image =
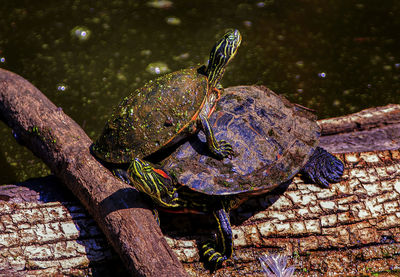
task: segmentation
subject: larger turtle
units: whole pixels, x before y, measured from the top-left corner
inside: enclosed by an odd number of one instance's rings
[[[212,128],[207,119],[215,108],[216,104],[220,97],[221,88],[220,81],[224,73],[226,65],[233,59],[241,42],[241,33],[237,30],[230,30],[215,44],[211,51],[208,66],[194,67],[167,74],[149,82],[122,100],[116,108],[104,128],[103,132],[91,148],[93,154],[103,161],[116,165],[130,163],[136,159],[140,160],[174,146],[185,138],[202,130],[206,136],[208,147],[215,158],[222,159],[232,155],[232,147],[228,142],[215,139]],[[165,191],[168,200],[165,201],[159,197],[158,186],[159,181],[156,177],[148,175],[148,171],[141,171],[144,180],[142,191],[151,195],[155,201],[162,201],[161,205],[174,205],[171,200],[175,198],[175,190]]]
[[[215,130],[216,139],[232,141],[235,153],[232,159],[214,160],[206,144],[206,139],[199,134],[181,146],[164,161],[160,169],[152,170],[145,162],[137,161],[133,163],[129,174],[123,170],[116,172],[121,178],[137,187],[146,182],[140,172],[147,171],[155,178],[162,180],[158,188],[161,191],[175,187],[177,196],[173,203],[177,207],[173,208],[164,205],[164,210],[204,212],[213,214],[218,224],[217,243],[211,242],[203,245],[203,254],[209,261],[217,266],[232,254],[232,235],[228,212],[250,196],[268,192],[283,183],[288,182],[299,172],[315,183],[328,187],[330,182],[338,182],[343,173],[343,163],[319,146],[320,129],[313,114],[303,107],[291,103],[263,86],[249,91],[244,88],[239,87],[226,93],[219,101],[216,112],[208,119]]]

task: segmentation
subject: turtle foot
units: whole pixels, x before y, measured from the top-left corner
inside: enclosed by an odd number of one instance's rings
[[[160,220],[158,210],[155,208],[153,208],[152,212],[155,220],[157,223],[160,228]]]
[[[211,268],[209,269],[215,270],[222,267],[224,261],[227,260],[227,257],[223,255],[219,252],[215,250],[215,246],[214,242],[210,241],[208,241],[201,246],[201,250],[200,252],[201,256],[205,261],[205,263]]]
[[[232,147],[230,143],[229,143],[224,140],[220,140],[216,146],[212,151],[215,156],[219,159],[230,158],[233,156],[234,152]]]
[[[115,176],[124,182],[132,186],[133,185],[131,181],[129,173],[125,170],[124,169],[116,168],[117,169],[113,169],[112,171],[114,175]]]
[[[314,183],[321,185],[325,187],[329,187],[331,183],[335,183],[340,181],[342,174],[343,176],[344,166],[342,162],[334,156],[322,148],[318,146],[307,163],[302,170],[301,173],[305,175],[308,179]]]

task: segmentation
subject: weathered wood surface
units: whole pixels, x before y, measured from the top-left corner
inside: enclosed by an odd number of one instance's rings
[[[30,83],[21,77],[5,70],[0,69],[0,116],[14,132],[17,138],[46,163],[52,171],[74,194],[89,212],[120,256],[122,260],[133,276],[185,276],[186,274],[181,264],[167,244],[147,205],[142,201],[137,192],[133,190],[126,184],[113,177],[111,173],[97,162],[89,152],[91,141],[79,125],[66,115]],[[3,224],[4,238],[0,243],[6,243],[19,234],[24,245],[25,236],[21,233],[16,232]],[[18,260],[19,255],[15,254],[14,259]],[[48,229],[55,232],[59,229]],[[10,206],[11,213],[15,210]],[[3,210],[0,210],[0,215],[3,215]],[[27,268],[32,267],[28,263]],[[4,217],[10,216],[5,213]]]
[[[385,150],[400,149],[400,104],[392,104],[384,107],[372,108],[353,114],[346,116],[321,120],[319,122],[322,129],[322,137],[321,142],[328,151],[332,151],[338,153]]]
[[[252,276],[263,276],[258,259],[262,254],[280,252],[290,255],[290,262],[297,266],[296,274],[303,276],[323,276],[364,275],[370,273],[400,270],[400,152],[388,151],[341,154],[337,156],[347,163],[343,181],[327,189],[304,183],[298,176],[287,189],[276,190],[273,194],[253,199],[232,214],[235,250],[233,258],[224,269],[217,271],[213,276],[236,276],[248,274]],[[0,268],[7,271],[3,276],[33,275],[42,276],[46,274],[85,275],[128,276],[122,268],[122,264],[92,219],[68,191],[59,186],[57,178],[49,178],[1,187],[0,198],[1,221],[0,228]],[[178,215],[173,218],[164,213],[161,218],[168,242],[192,276],[210,276],[198,260],[197,241],[206,239],[212,226],[206,217]]]
[[[344,274],[359,275],[390,270],[400,270],[400,197],[400,159],[398,150],[361,153],[347,153],[337,155],[347,164],[343,181],[327,189],[304,183],[298,176],[288,188],[282,188],[269,195],[250,200],[232,214],[235,250],[232,260],[227,263],[227,267],[214,273],[215,276],[235,276],[247,274],[251,276],[263,276],[258,259],[260,255],[271,252],[281,252],[290,256],[290,263],[296,264],[296,274],[307,276],[340,276]],[[129,274],[122,270],[117,272],[123,265],[92,219],[73,196],[59,185],[54,177],[0,187],[0,268],[6,271],[4,277],[30,274],[40,276],[48,274],[79,275],[122,276]],[[196,216],[161,214],[162,229],[169,243],[191,276],[210,276],[198,259],[197,242],[209,237],[212,226],[208,217]],[[352,133],[349,139],[343,141],[338,149],[347,143],[350,150],[353,144],[351,138],[366,129],[356,130],[335,125],[340,135]],[[369,125],[368,130],[378,131],[385,116],[386,106],[375,110],[382,111],[381,120]],[[396,132],[391,132],[394,141],[399,143],[399,136],[395,137]],[[338,120],[348,120],[356,115],[351,115]],[[320,121],[323,131],[327,121]],[[399,113],[400,109],[398,105],[393,107]],[[396,124],[388,122],[385,127]]]
[[[54,276],[58,274],[70,276],[90,276],[100,274],[99,276],[129,276],[122,262],[113,249],[107,242],[106,238],[93,219],[75,197],[60,182],[55,176],[49,176],[14,185],[8,185],[0,186],[0,276]]]

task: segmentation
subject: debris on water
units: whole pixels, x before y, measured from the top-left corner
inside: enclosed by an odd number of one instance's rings
[[[67,86],[66,85],[61,83],[62,84],[58,84],[57,86],[57,90],[61,92],[63,92],[67,90]]]
[[[243,21],[243,25],[248,28],[250,28],[252,26],[252,22],[248,20],[244,20],[246,21]]]
[[[117,72],[116,77],[119,81],[127,81],[127,79],[126,75],[121,72]]]
[[[383,70],[388,71],[392,70],[392,66],[390,65],[384,65],[383,68]]]
[[[186,52],[187,53],[183,53],[177,56],[175,56],[174,55],[173,60],[178,61],[188,59],[190,56],[190,54]]]
[[[335,99],[332,104],[333,104],[333,106],[339,107],[341,103],[341,101],[337,99]]]
[[[146,67],[146,71],[152,74],[157,74],[155,75],[166,73],[170,71],[167,64],[163,62],[153,62],[155,63],[151,63]]]
[[[140,55],[143,56],[150,56],[152,52],[151,51],[150,49],[144,49],[140,51]]]
[[[17,141],[20,140],[19,136],[14,130],[13,128],[12,130],[12,134],[13,136]]]
[[[87,27],[81,26],[75,26],[71,31],[71,36],[72,36],[79,39],[80,41],[84,41],[88,40],[91,34],[91,32]]]
[[[146,5],[150,7],[163,9],[169,8],[173,6],[173,2],[172,1],[162,0],[156,0],[152,1],[148,1]]]
[[[263,8],[271,5],[274,4],[274,0],[264,0],[266,1],[261,1],[257,3],[256,4],[257,7],[259,8]]]
[[[263,2],[259,2],[255,5],[258,5],[256,6],[260,8],[265,7],[265,3]]]
[[[172,25],[180,25],[181,23],[181,19],[177,18],[179,17],[172,16],[170,16],[166,18],[166,20],[167,24]]]

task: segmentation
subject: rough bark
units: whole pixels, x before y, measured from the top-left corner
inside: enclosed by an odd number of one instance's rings
[[[234,255],[226,266],[211,275],[217,276],[236,276],[248,274],[252,276],[264,276],[257,257],[270,252],[284,253],[289,256],[289,263],[296,266],[296,274],[303,276],[322,276],[365,275],[374,272],[400,271],[400,154],[399,150],[336,154],[346,165],[343,181],[327,189],[304,183],[298,176],[288,188],[280,188],[268,195],[252,199],[232,214],[234,238]],[[8,271],[5,276],[16,275],[11,272],[36,275],[53,274],[76,275],[94,275],[98,273],[102,276],[116,275],[115,270],[121,263],[92,219],[71,195],[61,190],[57,179],[50,177],[24,183],[0,187],[0,267]],[[333,152],[341,152],[344,146],[350,153],[361,142],[367,150],[383,147],[378,138],[376,144],[366,143],[369,137],[360,135],[364,131],[373,131],[377,138],[383,134],[379,132],[382,128],[395,126],[398,122],[390,119],[392,115],[400,113],[400,105],[395,105],[364,111],[365,119],[359,117],[359,113],[339,118],[333,121],[327,120],[320,121],[323,131],[322,146]],[[206,276],[210,274],[199,260],[197,243],[207,239],[213,226],[208,217],[196,215],[179,215],[161,214],[162,227],[167,241],[192,276]],[[368,127],[355,129],[336,123],[341,122],[357,122],[361,126],[365,126],[365,120],[372,120]],[[388,132],[395,144],[400,142],[397,127]],[[367,116],[372,112],[374,118],[380,115],[376,121]],[[331,146],[336,140],[341,142]],[[128,273],[121,271],[120,276]],[[323,140],[329,136],[332,140]],[[347,134],[346,139],[339,139]]]
[[[52,171],[75,195],[94,218],[131,273],[138,276],[182,276],[186,275],[181,264],[168,246],[148,207],[128,185],[117,180],[102,166],[93,158],[89,151],[91,141],[81,128],[59,108],[58,108],[30,83],[18,75],[0,69],[0,116],[13,130],[17,138],[46,163]],[[18,233],[9,233],[11,229],[6,229],[8,236],[15,237]]]
[[[332,151],[336,153],[343,153],[357,151],[391,150],[400,148],[400,104],[391,104],[387,106],[367,109],[357,113],[345,116],[321,120],[319,122],[323,136],[321,142],[328,151]]]
[[[54,175],[13,185],[0,186],[0,276],[56,276],[60,275],[77,276],[129,276],[129,274],[118,257],[93,219],[71,193],[61,183]]]
[[[343,181],[327,189],[304,183],[298,176],[288,188],[281,188],[268,195],[252,199],[232,214],[235,252],[227,267],[214,272],[213,276],[236,276],[248,274],[252,276],[264,276],[258,259],[261,255],[278,252],[289,256],[289,263],[296,266],[296,274],[303,276],[340,276],[347,275],[358,276],[378,272],[394,272],[400,270],[400,154],[398,150],[388,151],[338,154],[337,156],[345,162],[346,168]],[[9,271],[2,276],[34,275],[39,276],[56,274],[71,275],[94,275],[98,273],[102,276],[127,276],[125,271],[116,272],[121,263],[92,219],[77,201],[69,193],[64,191],[56,178],[50,177],[24,183],[0,187],[0,255],[0,268]],[[168,242],[192,276],[209,276],[198,256],[197,243],[208,238],[213,227],[208,217],[161,214],[162,225]]]
[[[356,113],[344,116],[320,120],[319,122],[321,126],[322,130],[322,135],[325,136],[343,133],[347,133],[356,132],[367,130],[371,130],[382,127],[400,123],[400,104],[390,104],[382,107],[377,107],[366,109]]]

